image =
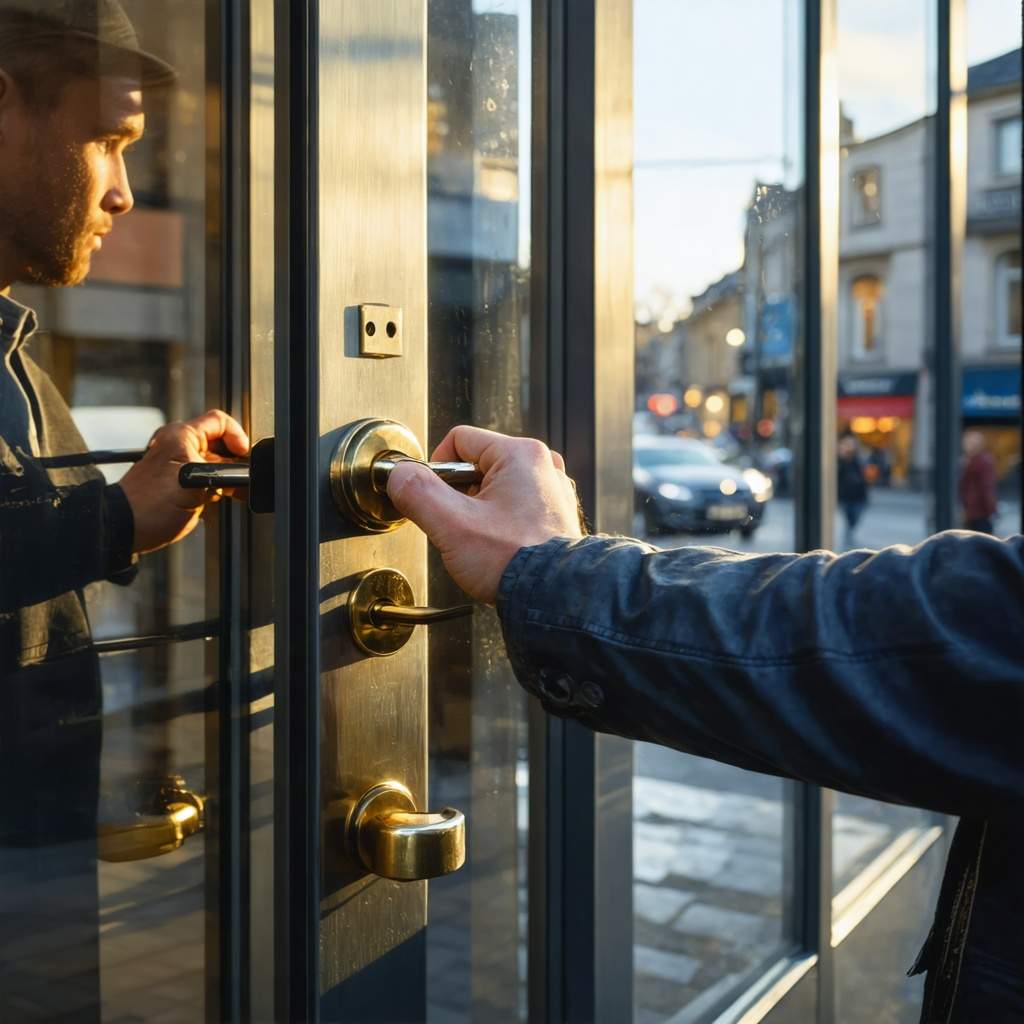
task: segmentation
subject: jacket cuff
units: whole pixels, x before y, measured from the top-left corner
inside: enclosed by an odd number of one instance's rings
[[[595,711],[604,703],[604,694],[594,683],[573,679],[560,661],[546,653],[547,619],[556,614],[559,603],[546,586],[557,571],[556,564],[571,551],[583,547],[606,544],[609,538],[591,536],[582,539],[554,538],[540,545],[520,549],[508,565],[502,577],[496,602],[502,626],[508,658],[519,682],[531,694],[538,697],[547,712],[565,717],[583,717]]]
[[[105,487],[104,541],[107,560],[106,565],[107,572],[106,577],[109,581],[119,585],[127,585],[134,580],[138,572],[138,559],[133,550],[134,534],[134,519],[130,504],[120,485],[114,484]]]

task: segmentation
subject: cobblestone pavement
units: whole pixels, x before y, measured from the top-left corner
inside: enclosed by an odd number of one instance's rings
[[[787,863],[787,783],[698,758],[638,743],[634,796],[634,891],[636,1024],[683,1024],[697,1020],[734,990],[747,974],[772,961],[783,946],[785,913],[792,865]],[[878,855],[905,828],[922,824],[922,812],[839,795],[833,823],[833,858],[837,892]]]

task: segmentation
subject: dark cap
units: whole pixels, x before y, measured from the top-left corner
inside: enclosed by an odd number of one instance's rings
[[[16,39],[20,44],[47,40],[79,39],[94,43],[97,49],[97,73],[105,75],[122,74],[137,77],[144,86],[169,85],[178,78],[173,67],[153,54],[141,49],[135,29],[118,0],[0,0],[0,33],[16,32]]]

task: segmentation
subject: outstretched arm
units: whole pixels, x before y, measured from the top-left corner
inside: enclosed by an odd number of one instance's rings
[[[743,556],[711,547],[658,551],[633,540],[580,537],[574,494],[560,457],[537,443],[460,426],[444,440],[434,457],[476,461],[485,475],[478,492],[467,495],[452,490],[419,465],[403,464],[392,473],[388,492],[398,508],[425,529],[457,583],[476,598],[499,604],[510,659],[520,680],[554,713],[574,716],[595,729],[667,745],[753,769],[782,774],[875,797],[960,814],[998,818],[1018,811],[1024,796],[1024,761],[1019,752],[1024,710],[1024,542],[960,533],[941,534],[915,549],[897,547],[874,553]]]

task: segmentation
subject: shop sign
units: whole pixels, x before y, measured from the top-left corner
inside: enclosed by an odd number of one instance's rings
[[[794,319],[792,298],[788,296],[782,298],[766,301],[761,310],[761,323],[760,354],[762,361],[787,361],[791,358],[793,347],[793,331]]]
[[[838,381],[838,396],[845,397],[915,395],[917,376],[913,373],[902,373],[900,374],[880,374],[863,377],[853,377],[841,376]]]
[[[962,412],[965,417],[984,418],[1015,419],[1021,413],[1020,369],[1016,367],[989,367],[985,368],[968,368],[963,371]]]

